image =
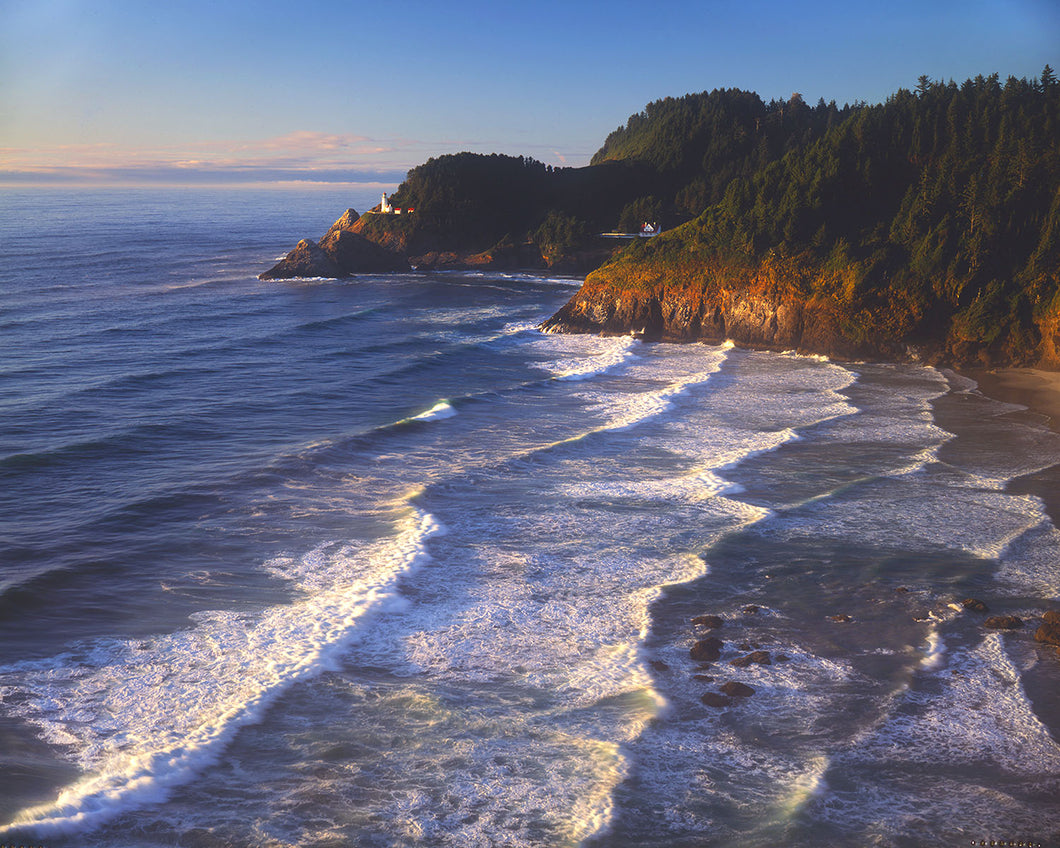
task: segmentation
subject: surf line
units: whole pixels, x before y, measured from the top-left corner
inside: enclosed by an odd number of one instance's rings
[[[369,613],[401,600],[396,584],[428,559],[427,540],[446,531],[434,517],[404,502],[406,509],[396,535],[365,550],[331,544],[272,569],[293,579],[308,595],[293,604],[269,608],[251,622],[232,612],[204,613],[196,627],[154,640],[157,648],[138,658],[130,643],[121,643],[109,662],[91,671],[83,699],[105,692],[99,713],[125,715],[138,724],[108,738],[106,729],[84,729],[82,758],[88,774],[61,791],[55,801],[23,810],[0,829],[0,838],[80,833],[96,829],[126,811],[165,802],[174,788],[193,781],[203,770],[216,763],[241,727],[260,721],[271,704],[292,686],[338,666],[343,651],[356,640],[357,626]],[[75,702],[84,670],[71,667],[68,678],[40,696],[42,703],[73,691],[59,708],[60,716],[37,721],[69,736],[76,728],[84,702]]]

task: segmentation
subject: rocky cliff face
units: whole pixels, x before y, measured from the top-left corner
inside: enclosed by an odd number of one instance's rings
[[[486,269],[500,270],[547,269],[557,273],[585,273],[610,258],[616,248],[614,244],[590,245],[574,253],[546,260],[538,246],[529,240],[515,242],[506,237],[489,249],[479,252],[458,249],[426,221],[407,216],[368,214],[361,216],[349,208],[317,243],[304,239],[276,265],[258,276],[264,280],[323,277],[328,278],[346,277],[360,273],[378,273],[408,271],[412,268],[448,270]]]
[[[884,286],[867,298],[857,295],[858,269],[838,263],[822,263],[808,256],[793,257],[771,252],[758,259],[731,252],[721,255],[681,239],[666,242],[664,233],[654,254],[640,257],[627,252],[590,274],[581,288],[563,308],[541,326],[547,332],[634,333],[653,340],[722,342],[728,340],[749,347],[825,355],[838,360],[867,359],[979,368],[1030,366],[1060,371],[1060,296],[1026,316],[1019,328],[990,341],[970,336],[952,311],[929,310],[902,285]]]
[[[825,354],[840,359],[880,356],[891,358],[909,358],[913,353],[901,345],[853,340],[843,329],[840,317],[826,302],[805,297],[794,283],[785,281],[764,270],[747,275],[699,274],[693,279],[659,279],[647,285],[631,285],[621,279],[611,279],[607,267],[591,274],[581,288],[560,311],[541,326],[544,331],[619,334],[635,333],[649,340],[722,342],[729,340],[751,347]]]
[[[268,280],[321,277],[326,278],[346,277],[358,273],[376,273],[409,270],[409,263],[402,255],[376,243],[361,233],[358,224],[361,217],[352,209],[348,209],[317,243],[304,238],[274,267],[259,275],[259,279]]]

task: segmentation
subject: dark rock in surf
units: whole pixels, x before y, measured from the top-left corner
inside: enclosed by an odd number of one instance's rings
[[[1036,631],[1034,637],[1036,641],[1042,643],[1060,647],[1060,613],[1053,611],[1045,612],[1042,623]]]
[[[976,612],[985,613],[989,612],[989,608],[983,601],[972,598],[967,598],[962,601],[962,606],[966,609]]]
[[[719,708],[729,706],[733,703],[732,698],[726,696],[722,694],[711,692],[701,695],[701,702],[707,706]]]
[[[760,608],[759,606],[752,604],[748,604],[743,609],[743,613],[751,615],[759,613]]]
[[[707,629],[717,629],[723,626],[724,622],[722,618],[716,615],[701,615],[692,619],[691,623],[695,626]]]
[[[766,665],[772,665],[771,657],[769,652],[764,650],[756,650],[749,654],[734,659],[730,661],[730,665],[740,668],[748,667],[753,664]]]
[[[729,681],[720,687],[721,691],[726,695],[734,697],[751,697],[756,691],[751,687],[737,681]]]
[[[660,660],[653,660],[650,664],[653,670],[660,672],[666,672],[670,670],[668,664]]]
[[[704,662],[711,662],[720,658],[724,643],[720,640],[714,637],[707,637],[695,642],[690,649],[690,655],[693,660]]]
[[[853,619],[850,615],[846,614],[838,614],[836,615],[828,616],[829,620],[838,623],[849,623],[853,621]]]
[[[996,615],[986,619],[983,626],[993,629],[1003,629],[1008,630],[1021,628],[1024,622],[1019,617],[1012,615]]]

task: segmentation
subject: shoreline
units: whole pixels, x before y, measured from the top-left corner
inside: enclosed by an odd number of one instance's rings
[[[954,372],[975,382],[979,393],[990,399],[1023,407],[1008,414],[1046,428],[1055,433],[1060,433],[1060,372],[1045,371],[1040,369],[1011,367],[994,369],[962,369]],[[1041,499],[1047,514],[1054,525],[1060,528],[1060,465],[1052,465],[1010,480],[1005,490],[1013,494],[1031,494]]]
[[[980,392],[991,399],[1022,406],[1037,417],[1044,419],[1042,423],[1055,432],[1060,432],[1060,372],[1046,371],[1040,369],[1011,367],[994,369],[956,369],[958,373],[975,381]]]

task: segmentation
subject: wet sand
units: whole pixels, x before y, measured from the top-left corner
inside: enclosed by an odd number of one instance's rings
[[[1049,427],[1056,432],[1060,432],[1060,373],[1035,369],[1010,368],[1006,369],[961,371],[962,375],[975,380],[982,394],[996,400],[1025,407],[1026,411],[1012,413]],[[1041,498],[1054,525],[1060,526],[1060,466],[1053,466],[1039,472],[1016,479],[1009,484],[1008,491],[1017,494],[1034,494]]]
[[[1010,369],[978,370],[962,372],[978,383],[980,391],[986,396],[1009,403],[1015,403],[1027,407],[1030,412],[1046,417],[1048,426],[1060,433],[1060,372],[1014,368]]]
[[[962,372],[964,376],[976,381],[982,394],[993,399],[1026,407],[1026,411],[1012,414],[1025,416],[1044,424],[1056,432],[1060,432],[1060,372],[1013,368]],[[1056,740],[1060,742],[1060,659],[1052,648],[1039,644],[1037,653],[1042,660],[1024,672],[1021,683],[1033,706],[1034,711]],[[1006,489],[1013,494],[1032,494],[1041,498],[1054,525],[1060,526],[1060,465],[1055,465],[1035,473],[1013,480]],[[1044,598],[1045,605],[1056,609],[1056,598]],[[1029,625],[1035,628],[1039,622],[1035,621]]]

